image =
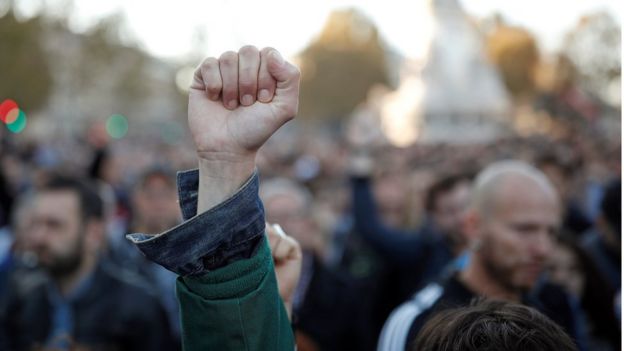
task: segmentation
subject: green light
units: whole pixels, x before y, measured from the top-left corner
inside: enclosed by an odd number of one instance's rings
[[[126,118],[122,115],[118,114],[114,114],[109,117],[106,123],[106,128],[107,132],[112,138],[119,139],[124,137],[128,131],[128,122]]]
[[[17,134],[22,132],[25,128],[27,124],[27,121],[26,116],[22,110],[19,110],[19,113],[16,119],[11,123],[6,125],[8,129],[12,132]]]

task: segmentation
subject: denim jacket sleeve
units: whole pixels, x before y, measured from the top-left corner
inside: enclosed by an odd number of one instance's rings
[[[180,275],[177,280],[176,289],[179,302],[182,327],[182,346],[185,351],[205,350],[290,351],[294,350],[294,337],[284,305],[279,295],[271,252],[264,236],[264,211],[258,195],[258,175],[254,174],[232,197],[207,212],[197,215],[198,177],[197,170],[178,173],[179,196],[184,222],[171,230],[158,235],[134,234],[127,235],[149,259]]]
[[[198,170],[179,172],[177,177],[180,207],[184,221],[179,225],[161,234],[150,234],[134,233],[127,236],[147,258],[182,276],[197,276],[209,271],[225,266],[238,260],[250,258],[257,250],[264,234],[265,227],[263,206],[258,196],[259,179],[256,172],[233,196],[206,212],[196,215],[198,194],[199,177]]]

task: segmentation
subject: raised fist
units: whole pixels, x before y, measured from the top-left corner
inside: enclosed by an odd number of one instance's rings
[[[292,311],[292,304],[294,297],[295,290],[299,281],[301,271],[302,259],[302,253],[300,245],[296,240],[285,233],[279,224],[272,224],[266,223],[266,234],[269,244],[274,262],[274,267],[278,284],[279,293],[290,316]]]
[[[265,48],[260,51],[252,46],[244,46],[237,53],[230,51],[223,53],[218,59],[212,57],[205,59],[195,72],[189,98],[188,121],[199,159],[207,160],[240,162],[254,159],[257,149],[279,128],[297,114],[300,72],[297,67],[285,61],[276,49]]]

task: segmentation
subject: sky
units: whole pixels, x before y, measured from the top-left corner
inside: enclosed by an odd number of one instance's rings
[[[308,45],[321,30],[330,12],[334,10],[355,7],[368,16],[377,26],[384,40],[394,49],[406,57],[420,57],[424,49],[422,25],[427,19],[426,3],[430,0],[320,0],[310,1],[278,0],[183,0],[168,1],[145,0],[73,0],[70,21],[71,28],[81,32],[93,25],[99,19],[112,13],[121,12],[126,18],[130,40],[137,43],[153,55],[168,59],[182,59],[192,53],[213,56],[249,44],[275,47],[288,57],[292,57]],[[558,49],[565,33],[573,27],[580,16],[589,12],[604,10],[610,12],[620,22],[622,17],[622,6],[615,0],[514,0],[458,0],[468,14],[480,18],[499,12],[509,23],[524,27],[536,35],[543,50],[550,53]],[[27,14],[35,10],[43,1],[52,9],[62,10],[64,4],[72,0],[15,0],[23,13]],[[200,31],[206,33],[202,46],[198,45],[197,35]]]

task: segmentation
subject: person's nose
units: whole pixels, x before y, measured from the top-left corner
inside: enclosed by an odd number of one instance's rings
[[[537,237],[532,246],[532,253],[534,257],[541,259],[545,259],[549,257],[552,250],[553,240],[550,234],[546,231],[540,231],[537,236]]]
[[[35,248],[41,247],[46,245],[49,236],[46,229],[44,225],[33,225],[31,230],[30,235],[27,236],[29,240],[27,240],[32,247]]]

